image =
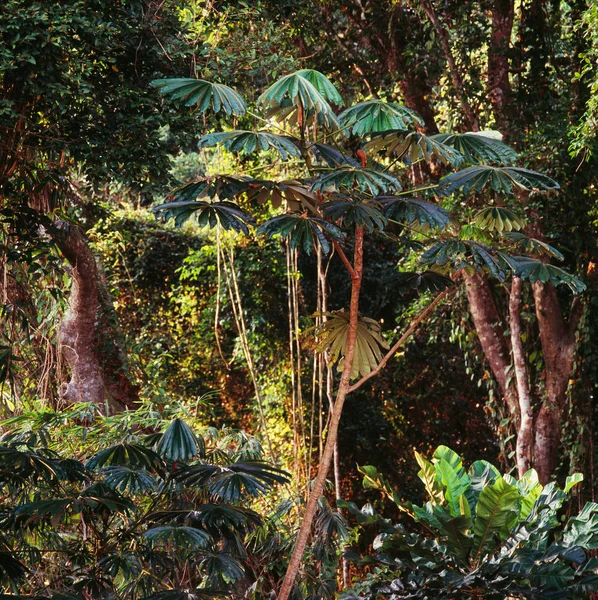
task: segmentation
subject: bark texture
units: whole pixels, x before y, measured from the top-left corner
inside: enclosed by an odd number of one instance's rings
[[[491,287],[487,277],[479,272],[475,272],[472,274],[464,273],[463,277],[465,281],[466,291],[470,307],[471,314],[480,342],[484,354],[498,385],[500,393],[506,404],[510,415],[518,430],[520,421],[520,408],[516,389],[507,374],[511,363],[509,349],[503,332],[505,328],[500,318],[492,293]]]
[[[114,378],[106,378],[98,353],[98,333],[100,301],[100,284],[98,268],[94,257],[83,234],[77,226],[64,221],[58,221],[53,225],[52,232],[54,240],[71,267],[72,284],[68,308],[62,319],[59,331],[59,339],[60,349],[71,371],[70,381],[61,384],[59,392],[63,400],[70,404],[80,402],[90,402],[102,406],[106,404],[112,411],[121,411],[124,407],[133,405],[138,392],[123,373],[118,374],[118,365],[112,364]]]
[[[512,280],[509,302],[509,313],[512,355],[520,410],[520,423],[517,436],[516,453],[517,468],[519,477],[523,475],[532,467],[533,461],[532,451],[533,447],[533,415],[527,365],[522,339],[521,316],[522,278],[514,276]]]

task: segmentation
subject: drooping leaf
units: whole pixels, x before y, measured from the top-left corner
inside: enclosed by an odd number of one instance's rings
[[[344,237],[344,232],[336,225],[318,217],[311,217],[306,214],[288,213],[268,220],[258,228],[258,234],[264,234],[270,237],[278,235],[289,240],[290,247],[294,249],[300,247],[309,255],[318,243],[326,255],[330,250],[330,244],[326,237],[325,233],[340,242]]]
[[[549,256],[556,258],[560,261],[564,260],[562,253],[552,246],[538,239],[529,237],[519,232],[510,232],[504,234],[504,237],[516,244],[519,249],[525,252]]]
[[[365,145],[364,150],[368,152],[378,152],[388,156],[392,156],[402,161],[407,165],[411,165],[423,160],[430,162],[435,158],[445,165],[459,166],[463,161],[463,156],[453,148],[421,133],[415,131],[399,130],[381,132],[375,136]]]
[[[194,465],[181,467],[175,474],[175,479],[188,485],[205,486],[213,496],[228,502],[235,502],[246,496],[258,497],[266,493],[276,484],[283,484],[289,481],[287,472],[260,461],[241,462],[223,467],[212,465]]]
[[[231,230],[249,235],[249,226],[255,223],[253,217],[244,212],[239,206],[233,203],[224,201],[220,202],[206,202],[198,200],[194,201],[186,201],[172,202],[158,206],[152,210],[166,220],[174,219],[176,227],[180,227],[193,217],[201,227],[208,226],[212,228],[219,225],[226,230]]]
[[[246,195],[250,201],[255,200],[261,205],[270,200],[273,208],[279,208],[284,200],[290,210],[297,211],[307,210],[316,215],[319,201],[317,197],[311,190],[311,182],[305,182],[297,180],[286,180],[278,182],[272,181],[262,181],[254,180],[248,187]]]
[[[353,195],[349,198],[337,196],[336,198],[328,202],[323,205],[324,214],[345,229],[355,226],[364,227],[367,231],[371,232],[376,229],[383,230],[386,224],[386,217],[381,211],[381,205],[377,200],[373,199],[361,198],[357,195]]]
[[[243,116],[246,111],[246,103],[239,93],[225,85],[192,78],[174,78],[170,79],[159,79],[152,81],[151,85],[155,87],[164,95],[174,100],[179,100],[187,106],[197,105],[200,112],[205,112],[210,108],[215,114],[222,110],[228,115]]]
[[[369,374],[378,364],[384,355],[383,350],[387,350],[389,346],[380,333],[380,324],[375,320],[360,316],[358,321],[357,336],[351,375],[352,379]],[[348,338],[349,324],[349,314],[342,310],[332,313],[326,313],[328,320],[315,330],[315,336],[319,339],[315,350],[321,352],[329,348],[330,360],[332,364],[338,361],[337,370],[342,373],[344,366],[344,360]]]
[[[131,494],[155,492],[158,487],[158,483],[155,477],[150,473],[141,468],[133,468],[126,466],[108,466],[101,471],[104,476],[104,483],[122,493],[127,492]]]
[[[567,286],[573,294],[579,294],[586,290],[586,284],[561,268],[539,260],[524,256],[511,256],[500,252],[500,257],[512,270],[514,274],[533,283],[537,282],[546,283],[550,283],[556,286],[563,284]]]
[[[470,132],[461,134],[452,133],[446,134],[435,134],[429,137],[445,145],[451,146],[463,156],[466,163],[473,164],[495,163],[505,165],[511,164],[517,157],[517,152],[498,139],[489,136],[492,132]]]
[[[339,106],[343,106],[344,102],[342,97],[335,87],[327,77],[318,71],[313,69],[301,69],[296,71],[296,75],[300,76],[308,80],[327,101]]]
[[[308,147],[310,152],[317,161],[325,163],[329,167],[334,168],[346,165],[355,167],[359,167],[361,163],[349,155],[331,146],[321,143],[315,143]]]
[[[450,213],[446,210],[436,204],[419,199],[410,197],[396,196],[380,196],[376,199],[383,202],[385,206],[385,214],[389,219],[411,223],[416,222],[423,226],[442,229],[446,227],[450,224]]]
[[[205,443],[201,437],[194,433],[192,429],[183,421],[179,418],[175,418],[161,436],[156,448],[159,455],[168,460],[175,461],[185,461],[196,456],[205,456]]]
[[[458,270],[467,267],[484,268],[488,269],[493,276],[500,280],[504,279],[505,274],[501,264],[503,264],[502,255],[498,253],[491,248],[481,243],[469,240],[447,240],[438,242],[429,248],[421,257],[421,263],[425,265],[436,265],[441,267],[449,265]]]
[[[242,565],[236,558],[231,555],[222,553],[207,553],[207,556],[203,559],[199,565],[200,572],[205,573],[209,581],[214,585],[229,585],[241,580],[245,575]]]
[[[326,191],[356,188],[363,192],[368,192],[373,196],[390,192],[400,191],[402,187],[399,181],[394,177],[388,173],[371,169],[346,166],[337,168],[329,172],[324,172],[317,178],[312,186],[312,191]]]
[[[439,193],[448,195],[460,189],[465,194],[477,192],[482,192],[487,186],[497,192],[511,193],[515,190],[520,191],[528,191],[535,190],[544,191],[557,190],[561,187],[550,177],[528,169],[512,167],[500,167],[484,165],[471,166],[442,178],[437,189]]]
[[[105,449],[92,456],[86,463],[86,467],[91,470],[96,470],[108,466],[123,466],[151,471],[161,472],[164,467],[164,463],[161,457],[154,451],[140,444],[132,443],[120,443]]]
[[[229,151],[247,154],[251,154],[257,151],[266,151],[270,149],[275,150],[285,161],[290,156],[297,158],[301,156],[300,150],[290,137],[278,135],[265,131],[249,131],[242,130],[238,131],[213,133],[205,135],[199,140],[198,145],[199,149],[221,145]]]
[[[187,551],[208,548],[212,541],[211,537],[207,532],[194,528],[182,525],[164,525],[149,529],[142,535],[154,545],[165,545],[174,547],[175,551]]]
[[[168,199],[175,202],[189,202],[194,200],[208,198],[208,199],[231,200],[237,197],[247,191],[254,180],[248,176],[226,175],[215,175],[203,177],[182,186],[172,192]]]
[[[348,128],[354,136],[361,137],[369,133],[376,133],[391,130],[405,130],[417,125],[423,125],[423,119],[413,111],[404,106],[398,104],[385,102],[377,99],[373,99],[356,104],[348,108],[338,116],[339,121],[343,128]]]
[[[275,116],[280,120],[288,119],[292,114],[297,123],[305,125],[315,122],[330,129],[338,129],[338,121],[330,105],[325,97],[311,81],[298,72],[283,77],[269,87],[258,99],[258,104],[269,106],[269,115]]]
[[[441,484],[437,477],[437,472],[432,463],[428,461],[415,450],[415,456],[420,469],[418,476],[423,483],[430,498],[433,503],[441,504],[444,500],[444,495]]]
[[[509,209],[502,207],[495,207],[491,206],[483,209],[475,215],[472,222],[476,226],[482,229],[490,231],[507,232],[523,229],[526,224],[526,220]]]
[[[421,272],[398,272],[385,281],[389,286],[396,287],[402,293],[407,291],[414,290],[421,292],[431,291],[434,292],[439,292],[455,284],[451,279],[439,273],[430,270]]]

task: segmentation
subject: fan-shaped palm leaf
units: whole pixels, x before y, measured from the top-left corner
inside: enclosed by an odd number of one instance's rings
[[[77,461],[61,459],[56,455],[48,451],[46,456],[41,453],[30,451],[22,451],[10,446],[0,447],[0,483],[6,482],[21,483],[26,480],[31,484],[38,480],[43,480],[49,483],[57,483],[61,481],[81,481],[85,479],[87,474],[83,465]]]
[[[488,186],[496,192],[512,193],[513,189],[526,191],[537,190],[544,191],[557,190],[561,188],[554,180],[547,176],[527,169],[512,167],[497,167],[485,165],[472,166],[442,178],[438,188],[439,192],[448,195],[458,190],[467,193],[481,192]]]
[[[326,255],[330,250],[330,244],[326,238],[325,233],[339,241],[344,238],[344,233],[338,226],[323,219],[315,217],[308,217],[305,213],[301,214],[290,213],[272,218],[261,225],[257,232],[272,237],[278,235],[289,240],[290,247],[294,249],[300,247],[309,255],[314,248],[317,241]]]
[[[174,461],[185,461],[193,457],[205,455],[205,443],[202,437],[196,434],[182,419],[175,418],[161,436],[156,448],[159,455],[166,459]]]
[[[309,81],[327,101],[339,106],[343,106],[344,102],[342,97],[329,79],[324,75],[318,71],[313,69],[303,69],[296,71],[296,75],[303,77]]]
[[[270,199],[273,208],[279,208],[284,200],[291,210],[308,210],[312,213],[317,213],[316,207],[319,202],[317,197],[311,190],[311,186],[299,180],[287,180],[278,182],[270,181],[260,181],[256,180],[249,185],[246,195],[249,200],[257,200],[258,204],[263,204]]]
[[[505,207],[494,207],[490,206],[483,209],[476,214],[473,219],[473,225],[482,229],[490,231],[507,232],[524,228],[526,224],[526,220]]]
[[[229,585],[241,580],[245,575],[243,568],[239,561],[232,556],[222,553],[208,553],[206,557],[199,563],[199,568],[202,573],[206,573],[209,582],[218,585]]]
[[[206,532],[195,528],[182,525],[165,525],[152,528],[146,531],[142,536],[155,545],[162,545],[174,547],[175,551],[181,551],[203,549],[209,547],[212,542],[211,536]]]
[[[515,243],[517,247],[526,252],[549,256],[556,258],[560,261],[564,260],[563,254],[555,248],[547,243],[537,239],[529,237],[519,232],[511,232],[504,234],[506,238]]]
[[[312,186],[312,191],[325,191],[357,188],[361,191],[368,192],[373,196],[395,191],[400,191],[402,187],[399,181],[394,177],[388,173],[366,168],[348,167],[340,167],[319,176]]]
[[[200,505],[193,511],[187,514],[186,518],[190,523],[195,524],[209,531],[215,530],[219,532],[244,532],[248,530],[261,525],[262,521],[259,515],[255,512],[251,510],[229,505],[217,504],[211,504],[209,503]]]
[[[162,94],[174,100],[179,100],[187,106],[197,105],[200,112],[205,112],[210,108],[215,114],[222,110],[228,115],[244,116],[246,109],[246,103],[239,93],[228,86],[199,79],[185,78],[173,78],[171,79],[159,79],[152,81],[152,86],[156,87]]]
[[[382,349],[386,350],[389,346],[380,333],[380,324],[375,320],[359,316],[356,344],[351,376],[352,379],[369,374],[378,364],[383,357]],[[344,365],[344,358],[346,351],[349,327],[349,314],[342,310],[334,313],[324,313],[330,318],[314,331],[314,335],[318,341],[315,348],[319,353],[329,348],[330,356],[330,362],[334,363],[338,360],[337,371],[342,372]]]
[[[395,274],[386,281],[391,286],[395,286],[402,292],[412,290],[417,290],[420,292],[424,292],[428,291],[439,292],[453,285],[453,281],[449,278],[439,273],[432,271],[426,271],[422,272],[400,272]]]
[[[290,156],[298,158],[301,156],[301,152],[290,137],[277,135],[266,131],[254,131],[236,130],[238,131],[212,133],[204,136],[199,140],[198,145],[199,149],[221,145],[231,152],[237,152],[246,154],[250,154],[259,151],[275,150],[285,160]]]
[[[167,220],[174,219],[176,227],[180,227],[191,218],[195,219],[200,227],[208,226],[212,228],[219,225],[226,230],[232,230],[249,236],[249,226],[255,223],[253,217],[244,212],[238,205],[230,202],[179,201],[167,203],[154,208],[154,212]]]
[[[458,166],[464,161],[463,156],[456,150],[450,146],[444,144],[437,140],[415,131],[395,130],[381,133],[375,136],[365,146],[365,151],[379,152],[389,156],[393,156],[409,165],[422,160],[429,162],[435,157],[444,164]]]
[[[288,118],[293,112],[299,124],[306,124],[315,121],[328,128],[338,128],[338,122],[332,109],[323,95],[311,81],[297,72],[283,77],[269,87],[258,99],[258,104],[270,106],[269,114],[276,116],[282,120]]]
[[[334,168],[345,165],[356,167],[360,167],[360,162],[349,155],[331,146],[321,143],[313,143],[309,148],[310,153],[314,155],[315,159],[320,162],[326,163],[329,167]]]
[[[500,257],[507,263],[514,273],[523,279],[528,280],[532,283],[538,282],[547,283],[551,283],[556,286],[563,284],[568,286],[573,294],[578,294],[583,292],[586,288],[586,284],[559,267],[529,257],[521,256],[510,256],[500,252]]]
[[[459,270],[465,267],[486,268],[490,271],[493,276],[500,280],[504,279],[505,274],[501,266],[502,262],[499,255],[490,247],[475,241],[469,240],[447,240],[436,243],[425,252],[421,259],[421,263],[427,265],[436,265],[441,266],[451,265],[454,269]]]
[[[517,157],[517,152],[501,141],[491,136],[492,132],[470,132],[461,134],[452,133],[446,134],[436,134],[429,137],[445,145],[450,146],[457,150],[463,156],[466,163],[472,164],[495,163],[506,165],[511,164]]]
[[[339,121],[344,128],[350,129],[353,135],[361,137],[366,134],[400,129],[405,130],[417,125],[422,125],[423,121],[417,113],[401,105],[375,99],[359,103],[348,108],[339,115]]]
[[[231,200],[245,192],[253,181],[252,178],[245,176],[223,175],[214,175],[200,178],[176,189],[168,198],[169,201],[175,201],[180,202],[206,198],[222,200]]]
[[[399,196],[379,196],[377,199],[385,204],[385,215],[389,219],[411,223],[417,222],[421,225],[430,227],[443,229],[450,224],[450,213],[446,210],[436,204],[416,198]]]
[[[365,227],[370,233],[376,229],[383,230],[386,224],[386,218],[381,211],[381,205],[377,200],[358,198],[352,198],[348,199],[343,197],[329,202],[323,205],[324,214],[342,227],[346,229],[353,226]]]
[[[95,470],[108,466],[124,466],[134,468],[144,469],[150,471],[162,472],[164,468],[164,463],[161,457],[154,451],[142,445],[133,443],[120,443],[105,449],[92,456],[86,463],[86,467],[91,470]]]
[[[225,467],[204,464],[183,466],[175,472],[174,479],[188,486],[206,486],[212,495],[228,502],[240,500],[245,494],[256,498],[265,493],[277,483],[285,483],[289,482],[287,473],[266,463],[258,461],[238,462]]]
[[[117,490],[122,493],[127,492],[131,494],[152,492],[156,491],[158,487],[158,483],[155,477],[150,473],[141,468],[133,468],[126,466],[111,466],[103,468],[102,472],[104,476],[104,483],[110,487]]]

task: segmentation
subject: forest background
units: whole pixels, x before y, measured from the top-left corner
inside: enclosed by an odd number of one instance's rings
[[[151,82],[168,78],[197,78],[230,86],[246,98],[256,98],[283,75],[305,68],[318,70],[333,82],[348,106],[371,98],[403,105],[421,116],[420,134],[497,131],[519,154],[517,165],[549,176],[561,189],[542,194],[533,186],[502,202],[508,223],[525,222],[524,233],[537,242],[525,251],[556,262],[586,286],[578,296],[551,278],[526,283],[517,276],[500,281],[487,269],[455,269],[449,292],[380,374],[347,397],[339,431],[329,496],[362,503],[376,496],[361,487],[358,465],[373,465],[388,478],[404,503],[421,499],[413,450],[428,456],[441,444],[457,450],[467,463],[483,458],[520,477],[533,465],[542,484],[580,472],[585,476],[574,497],[578,509],[595,496],[594,391],[598,382],[596,336],[596,112],[598,8],[590,3],[496,0],[485,2],[376,1],[318,2],[9,2],[0,9],[0,170],[2,229],[2,327],[0,343],[0,400],[6,432],[39,430],[39,415],[68,414],[69,429],[57,435],[73,449],[82,421],[67,411],[89,400],[99,408],[82,419],[89,431],[100,414],[159,413],[163,419],[183,416],[199,427],[242,429],[260,438],[266,459],[292,474],[291,493],[300,505],[321,459],[333,401],[324,364],[307,341],[317,313],[339,310],[348,305],[352,289],[339,255],[303,254],[277,240],[158,220],[151,209],[173,199],[173,189],[216,173],[291,180],[293,163],[268,151],[263,157],[196,145],[201,135],[230,126],[230,119],[165,99]],[[364,273],[360,311],[381,324],[383,337],[400,333],[428,306],[436,290],[396,277],[414,265],[397,259],[391,236],[365,245],[369,266]],[[488,201],[482,194],[443,198],[442,206],[470,220]],[[410,166],[407,176],[416,187],[447,174],[440,161]],[[487,234],[473,220],[466,237],[486,244]],[[250,113],[236,119],[240,129],[257,126]],[[262,205],[263,218],[276,214],[272,203]],[[556,251],[542,254],[539,243]]]

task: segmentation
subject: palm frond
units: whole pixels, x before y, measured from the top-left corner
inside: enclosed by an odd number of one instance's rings
[[[448,227],[450,223],[450,213],[445,209],[436,204],[416,198],[403,196],[380,196],[376,199],[383,203],[385,207],[385,215],[389,219],[411,223],[416,222],[423,226],[442,229]]]
[[[473,225],[487,231],[510,232],[514,230],[519,230],[525,227],[526,223],[525,219],[519,216],[511,210],[504,207],[495,207],[491,206],[483,209],[476,214],[472,220]]]
[[[312,191],[339,191],[343,189],[349,189],[356,188],[364,192],[368,192],[373,196],[390,192],[400,191],[402,187],[399,181],[394,177],[388,173],[371,169],[347,166],[345,167],[339,167],[330,172],[325,172],[318,177],[312,186]]]
[[[442,143],[436,139],[415,131],[397,130],[392,130],[377,134],[364,147],[365,152],[376,152],[395,157],[408,165],[424,160],[430,163],[434,157],[446,165],[458,166],[463,163],[463,156],[456,150],[450,146]]]
[[[470,132],[461,134],[452,133],[444,134],[436,134],[429,137],[445,145],[453,147],[456,150],[463,156],[466,163],[473,164],[493,163],[505,165],[512,164],[518,156],[517,152],[501,141],[491,136],[494,132]]]
[[[151,85],[156,88],[164,95],[173,100],[179,100],[186,106],[197,105],[199,111],[203,113],[210,109],[215,113],[223,111],[228,115],[243,116],[246,111],[246,103],[239,93],[225,85],[192,78],[172,78],[168,79],[159,79],[152,81]]]
[[[301,157],[301,153],[299,149],[292,138],[271,133],[267,131],[256,131],[236,130],[238,131],[211,133],[203,136],[198,143],[198,148],[201,149],[221,145],[228,150],[236,153],[251,154],[257,151],[275,150],[281,156],[283,160],[287,160],[289,156],[297,158]]]
[[[394,103],[388,103],[377,99],[358,103],[348,108],[338,116],[341,127],[349,129],[353,135],[361,137],[367,134],[399,129],[400,130],[410,129],[415,125],[423,125],[423,119],[413,111],[404,106]]]

